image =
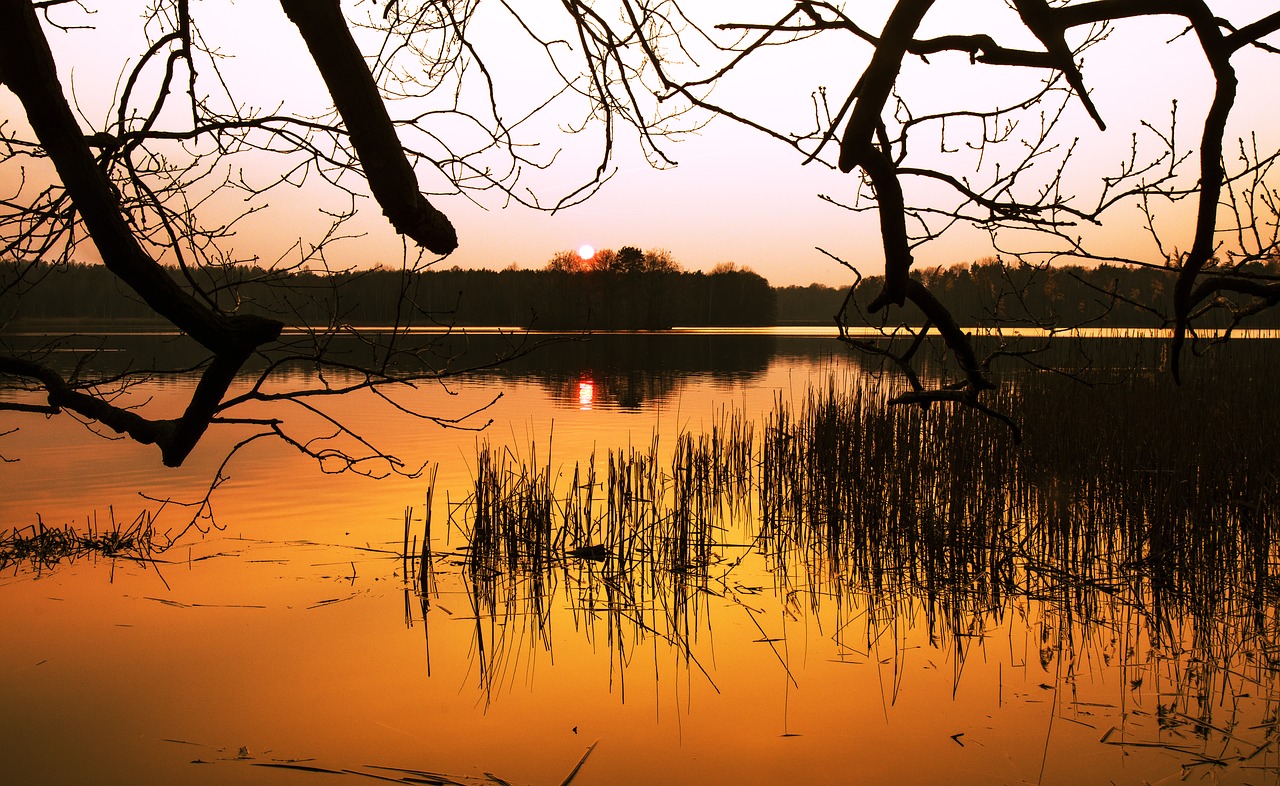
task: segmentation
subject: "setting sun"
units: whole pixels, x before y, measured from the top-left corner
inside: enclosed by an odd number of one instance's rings
[[[595,254],[595,248],[588,244],[583,244],[577,249],[577,253],[580,258],[584,260],[591,259]]]

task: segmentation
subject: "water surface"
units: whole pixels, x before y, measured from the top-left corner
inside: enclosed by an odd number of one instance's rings
[[[999,427],[926,413],[802,432],[813,451],[844,432],[812,478],[787,469],[771,487],[794,493],[785,504],[747,493],[748,509],[723,503],[680,565],[664,559],[671,540],[660,532],[622,572],[609,562],[571,556],[567,538],[549,559],[479,562],[467,547],[477,527],[467,501],[486,444],[509,474],[540,467],[563,501],[595,456],[597,539],[604,541],[608,456],[653,455],[667,475],[681,434],[705,436],[734,419],[750,433],[757,481],[781,401],[799,421],[811,390],[835,389],[849,412],[881,411],[889,390],[826,337],[680,334],[602,337],[555,344],[513,364],[415,392],[413,404],[452,415],[487,405],[485,432],[451,430],[397,416],[360,395],[326,405],[414,466],[435,466],[431,554],[426,566],[403,558],[406,507],[415,555],[424,529],[426,478],[329,476],[284,444],[258,442],[227,463],[208,517],[150,564],[103,558],[43,569],[18,561],[0,574],[0,612],[10,629],[0,653],[0,764],[16,783],[295,782],[366,778],[260,766],[267,763],[400,777],[408,770],[441,773],[461,782],[561,783],[590,749],[573,783],[720,782],[1153,782],[1176,779],[1271,783],[1278,777],[1274,525],[1278,473],[1265,445],[1274,416],[1259,417],[1269,394],[1253,386],[1231,399],[1255,419],[1218,421],[1203,386],[1169,404],[1161,387],[1043,387],[1022,448]],[[215,429],[181,470],[162,470],[153,448],[100,438],[65,417],[35,423],[5,416],[3,451],[22,461],[0,466],[0,530],[153,515],[158,531],[182,532],[191,512],[175,503],[201,499],[240,430]],[[1186,478],[1162,462],[1160,442],[1131,438],[1133,420],[1153,411],[1190,421],[1205,466]],[[1094,366],[1128,368],[1158,361],[1158,347],[1100,351]],[[193,380],[135,392],[178,404]]]

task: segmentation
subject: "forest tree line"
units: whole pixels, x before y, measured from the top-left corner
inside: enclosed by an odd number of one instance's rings
[[[246,266],[221,269],[217,279],[202,271],[199,285],[226,298],[223,308],[231,308],[232,291],[241,311],[281,315],[291,324],[414,325],[495,325],[548,330],[648,330],[684,326],[830,325],[845,301],[848,289],[823,285],[773,287],[758,273],[726,262],[707,272],[683,270],[665,251],[598,251],[592,260],[582,260],[573,252],[558,253],[543,269],[467,270],[456,268],[409,272],[385,267],[336,273],[301,271],[282,273]],[[1162,316],[1148,306],[1167,303],[1174,271],[1151,267],[1118,266],[1034,268],[987,261],[922,269],[914,272],[963,325],[1161,328]],[[155,315],[101,265],[25,265],[0,261],[0,326],[19,320],[153,320]],[[848,317],[851,326],[877,322],[866,306],[881,286],[877,276],[859,282]],[[1280,328],[1280,313],[1269,309],[1244,321],[1245,327]],[[1280,262],[1270,260],[1254,272],[1280,276]],[[908,324],[923,324],[923,315],[906,311]]]
[[[774,324],[775,293],[762,276],[726,263],[708,273],[684,271],[664,252],[635,252],[643,262],[637,263],[625,249],[596,253],[608,266],[566,267],[555,259],[541,270],[428,269],[410,272],[385,267],[333,273],[298,270],[283,273],[246,266],[194,271],[195,282],[206,292],[217,293],[222,308],[275,316],[293,325],[349,324],[354,325],[471,326],[488,325],[545,330],[651,330],[682,326],[761,326]],[[78,264],[53,266],[0,263],[0,326],[15,320],[154,320],[155,313],[133,295],[103,266]],[[175,268],[170,274],[179,280],[185,275]]]
[[[971,263],[917,269],[912,272],[963,326],[1152,328],[1166,327],[1177,269],[1151,266],[1118,265],[1038,267],[986,259]],[[789,286],[776,288],[778,324],[831,324],[844,304],[849,289],[814,284],[807,286]],[[877,315],[869,313],[868,306],[882,287],[882,277],[863,278],[857,286],[846,317],[850,326],[877,325]],[[1240,324],[1252,328],[1280,328],[1280,313],[1269,309],[1245,318]],[[1251,265],[1249,275],[1280,278],[1280,260],[1272,259]],[[1206,327],[1226,327],[1230,321],[1228,314],[1220,310],[1203,316],[1199,324]],[[909,304],[900,314],[905,324],[924,325],[925,316]]]

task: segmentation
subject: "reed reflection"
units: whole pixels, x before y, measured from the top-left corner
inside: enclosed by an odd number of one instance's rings
[[[451,510],[451,523],[467,537],[460,566],[476,623],[474,646],[479,682],[488,696],[531,650],[552,650],[553,607],[567,607],[574,630],[607,645],[614,666],[610,673],[625,696],[624,666],[634,649],[653,637],[669,646],[710,679],[712,675],[698,663],[692,644],[704,621],[704,597],[727,591],[722,578],[713,580],[711,566],[723,563],[714,533],[747,507],[752,465],[744,460],[730,470],[713,456],[726,450],[725,439],[732,439],[735,450],[750,443],[749,425],[735,418],[706,438],[681,437],[669,467],[660,462],[657,438],[646,448],[611,449],[598,464],[595,455],[575,466],[567,489],[555,489],[550,465],[516,460],[509,451],[481,448],[472,495]]]
[[[464,577],[475,611],[477,668],[487,694],[527,656],[553,648],[552,630],[607,643],[617,680],[640,642],[662,642],[691,673],[716,683],[708,657],[714,618],[745,611],[791,681],[804,676],[758,620],[793,615],[827,632],[837,659],[863,660],[890,647],[895,664],[890,702],[911,688],[903,652],[919,638],[948,657],[957,690],[973,650],[1009,652],[1009,666],[1039,671],[1059,715],[1097,727],[1100,744],[1166,748],[1184,757],[1187,771],[1203,766],[1276,769],[1275,739],[1280,725],[1277,520],[1280,515],[1280,461],[1267,436],[1280,432],[1280,413],[1267,404],[1270,387],[1252,360],[1239,367],[1226,357],[1175,392],[1162,374],[1096,379],[1088,397],[1054,374],[1026,374],[1005,389],[1001,410],[1024,413],[1025,444],[1016,448],[1006,427],[975,412],[885,406],[893,391],[868,376],[838,380],[776,404],[760,423],[727,411],[709,432],[590,456],[557,477],[550,466],[482,449],[473,494],[451,510],[454,525],[467,535]]]

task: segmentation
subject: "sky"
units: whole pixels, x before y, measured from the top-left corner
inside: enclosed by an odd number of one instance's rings
[[[847,283],[851,275],[819,248],[875,275],[883,266],[874,214],[857,214],[820,200],[819,193],[852,203],[858,180],[817,164],[804,165],[796,150],[720,117],[663,148],[679,165],[659,170],[647,164],[632,130],[619,128],[609,180],[585,203],[552,213],[514,205],[495,192],[432,197],[458,228],[460,247],[441,266],[540,268],[555,252],[588,244],[598,248],[666,248],[686,268],[704,270],[724,261],[749,266],[776,284]],[[1189,147],[1208,101],[1207,70],[1174,20],[1145,20],[1119,25],[1109,38],[1085,53],[1083,73],[1109,129],[1097,130],[1074,99],[1068,105],[1062,141],[1079,140],[1076,164],[1067,181],[1083,202],[1095,197],[1100,175],[1114,170],[1128,153],[1134,134],[1149,135],[1142,123],[1164,124],[1173,98],[1179,100],[1181,148]],[[206,41],[221,52],[223,76],[239,101],[267,110],[319,115],[328,109],[327,95],[296,33],[276,4],[200,0],[191,7]],[[716,88],[712,98],[747,116],[767,120],[790,132],[813,126],[812,93],[824,85],[838,104],[871,52],[846,35],[825,35],[802,45],[776,48]],[[93,30],[50,31],[64,84],[83,109],[86,127],[100,127],[108,115],[120,72],[145,48],[139,23],[141,3],[115,1],[85,4],[98,12],[90,18],[68,8],[61,18],[92,22]],[[491,72],[504,118],[519,117],[538,105],[551,85],[549,64],[499,2],[479,3],[471,35]],[[599,160],[599,125],[571,135],[563,131],[584,113],[581,105],[564,96],[518,130],[534,159],[554,162],[546,171],[529,170],[521,183],[548,205],[589,178]],[[909,57],[900,85],[916,114],[946,107],[990,108],[997,96],[1019,95],[1041,75],[1028,70],[971,66],[963,55],[937,55],[926,64]],[[317,189],[313,178],[299,189],[276,189],[267,199],[270,209],[243,223],[230,245],[237,259],[288,260],[318,227],[319,209],[340,210],[346,197]],[[999,0],[940,0],[925,21],[924,32],[989,32],[1013,46],[1035,47]],[[1260,131],[1263,144],[1276,145],[1276,91],[1266,56],[1246,52],[1237,57],[1243,87],[1231,130],[1239,135]],[[364,199],[358,218],[348,227],[357,237],[333,246],[327,258],[331,266],[400,264],[405,250],[370,200]],[[1157,249],[1140,228],[1135,207],[1120,208],[1095,235],[1109,253],[1157,262]],[[993,253],[984,234],[959,227],[916,251],[918,266],[970,261]],[[691,16],[711,21],[774,21],[789,2],[730,3],[698,0],[685,5]],[[525,24],[547,39],[566,34],[554,3],[521,4]],[[1245,23],[1274,10],[1274,3],[1239,0],[1213,5],[1234,22]],[[1170,206],[1162,218],[1172,246],[1188,247],[1188,203]],[[876,30],[891,4],[882,1],[850,4],[850,13]],[[265,182],[279,165],[258,154],[234,165]],[[428,129],[459,149],[470,144],[465,127],[443,122]],[[22,111],[12,96],[0,89],[0,115],[20,124]],[[444,190],[438,172],[418,167],[424,191]],[[713,68],[715,54],[690,37],[700,68]],[[977,160],[961,153],[946,159],[962,173]],[[468,81],[461,99],[464,108],[474,107],[477,83]],[[949,144],[962,146],[967,129],[953,122]],[[418,104],[393,103],[392,117],[406,117]],[[368,1],[348,4],[352,17],[370,13]],[[412,147],[433,144],[429,134],[406,137]],[[698,70],[688,58],[671,66],[685,74]],[[210,202],[209,211],[235,209],[226,198]],[[697,115],[676,121],[675,129],[706,122]],[[567,68],[577,64],[577,54],[560,47]],[[378,43],[361,35],[367,55]],[[928,190],[908,193],[928,200]]]

